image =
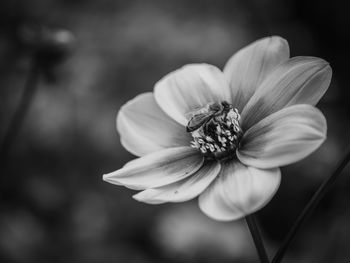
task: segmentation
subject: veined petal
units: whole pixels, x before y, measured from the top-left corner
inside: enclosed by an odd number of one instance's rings
[[[283,38],[276,36],[268,37],[256,41],[242,49],[232,56],[224,67],[224,73],[229,82],[232,100],[232,104],[241,111],[252,95],[268,74],[280,64],[289,59],[289,49],[288,42]]]
[[[198,151],[190,147],[177,147],[175,148],[169,148],[152,153],[131,161],[131,163],[126,165],[122,168],[114,172],[104,175],[103,178],[107,182],[118,185],[123,185],[129,188],[137,190],[141,190],[158,187],[176,182],[185,178],[191,175],[197,171],[202,167],[204,161],[202,156],[198,152]]]
[[[246,131],[242,139],[240,148],[237,153],[239,160],[246,165],[262,168],[271,168],[291,164],[304,158],[318,148],[324,141],[326,137],[327,125],[325,118],[321,112],[313,106],[307,105],[295,105],[281,110],[265,118]]]
[[[228,83],[222,72],[214,66],[206,64],[191,64],[183,67],[167,75],[158,82],[156,83],[154,91],[156,100],[159,106],[170,116],[179,123],[186,126],[188,121],[188,114],[205,106],[210,103],[216,102],[220,102],[225,100],[230,101],[230,96]]]
[[[315,105],[325,93],[330,83],[332,72],[331,68],[327,62],[319,58],[311,57],[295,57],[290,59],[286,62],[278,66],[263,82],[244,108],[241,115],[242,119],[242,128],[246,130],[265,117],[285,107],[297,104],[308,104]]]
[[[194,198],[204,191],[208,186],[216,177],[220,170],[221,166],[219,162],[209,162],[204,164],[202,168],[192,175],[185,179],[171,184],[156,188],[147,189],[133,196],[136,200],[144,202],[151,204],[158,204],[166,202],[180,202],[187,201]]]
[[[199,207],[205,214],[214,219],[225,221],[238,219],[256,211],[266,205],[276,192],[280,184],[281,174],[279,168],[264,170],[259,169],[243,165],[239,161],[235,162],[231,161],[222,165],[222,169],[216,179],[199,197]]]
[[[122,145],[130,152],[138,156],[140,156],[166,148],[181,146],[189,146],[192,137],[186,132],[185,127],[179,124],[173,120],[160,109],[154,98],[153,93],[144,93],[139,95],[124,105],[119,112],[117,118],[117,129],[120,135]]]

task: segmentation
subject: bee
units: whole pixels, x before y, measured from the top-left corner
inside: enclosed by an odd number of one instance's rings
[[[217,103],[209,104],[206,108],[202,109],[192,112],[192,116],[189,121],[187,126],[186,129],[187,132],[192,132],[204,125],[206,128],[209,124],[213,123],[217,123],[216,118],[224,113],[228,112],[229,109],[233,107],[231,105],[225,101],[221,103]]]

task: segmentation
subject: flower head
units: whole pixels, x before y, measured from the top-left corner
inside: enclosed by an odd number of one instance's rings
[[[217,220],[232,220],[240,218],[261,208],[272,198],[279,186],[281,177],[280,166],[291,164],[302,159],[317,149],[326,138],[326,121],[322,113],[314,106],[328,89],[332,73],[327,61],[313,57],[297,57],[289,58],[289,47],[287,41],[276,36],[259,40],[242,49],[232,56],[225,66],[223,72],[214,66],[206,64],[195,64],[187,65],[167,75],[156,84],[153,92],[141,94],[124,105],[117,116],[117,126],[123,146],[132,153],[141,157],[128,163],[123,168],[103,176],[105,180],[111,183],[142,191],[133,196],[137,200],[152,204],[187,201],[199,196],[199,206],[204,213]]]

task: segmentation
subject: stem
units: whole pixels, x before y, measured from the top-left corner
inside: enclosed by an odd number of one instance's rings
[[[270,262],[267,255],[263,242],[259,229],[256,222],[255,216],[252,213],[251,215],[247,215],[245,218],[249,229],[251,233],[254,243],[258,253],[259,257],[261,263],[268,263]]]
[[[350,148],[341,162],[340,161],[337,167],[333,173],[324,181],[312,197],[294,223],[276,254],[271,263],[280,263],[288,247],[295,237],[297,232],[301,227],[309,216],[325,195],[330,189],[334,184],[337,179],[343,170],[350,160]]]
[[[18,106],[15,112],[12,120],[4,136],[3,140],[1,144],[0,152],[0,156],[3,162],[5,160],[14,142],[24,120],[29,107],[30,107],[31,102],[36,90],[39,77],[39,69],[37,65],[36,59],[33,59],[32,63],[31,63],[27,79],[25,85],[24,90],[22,95]]]

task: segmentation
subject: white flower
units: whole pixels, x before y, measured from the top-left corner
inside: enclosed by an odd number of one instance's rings
[[[330,82],[332,71],[327,62],[319,58],[311,57],[297,57],[289,58],[289,49],[287,41],[279,37],[275,36],[259,40],[242,49],[231,57],[224,68],[223,72],[214,66],[206,64],[195,64],[187,65],[167,75],[156,84],[153,93],[144,93],[125,104],[120,111],[117,118],[117,126],[123,146],[132,153],[141,157],[128,163],[123,168],[102,177],[108,182],[137,190],[144,190],[133,196],[137,200],[152,204],[187,201],[199,195],[199,206],[204,213],[217,220],[232,220],[240,218],[261,208],[271,199],[279,187],[281,175],[279,166],[287,165],[300,160],[316,150],[326,138],[326,121],[322,113],[312,105],[316,104],[326,91]]]

